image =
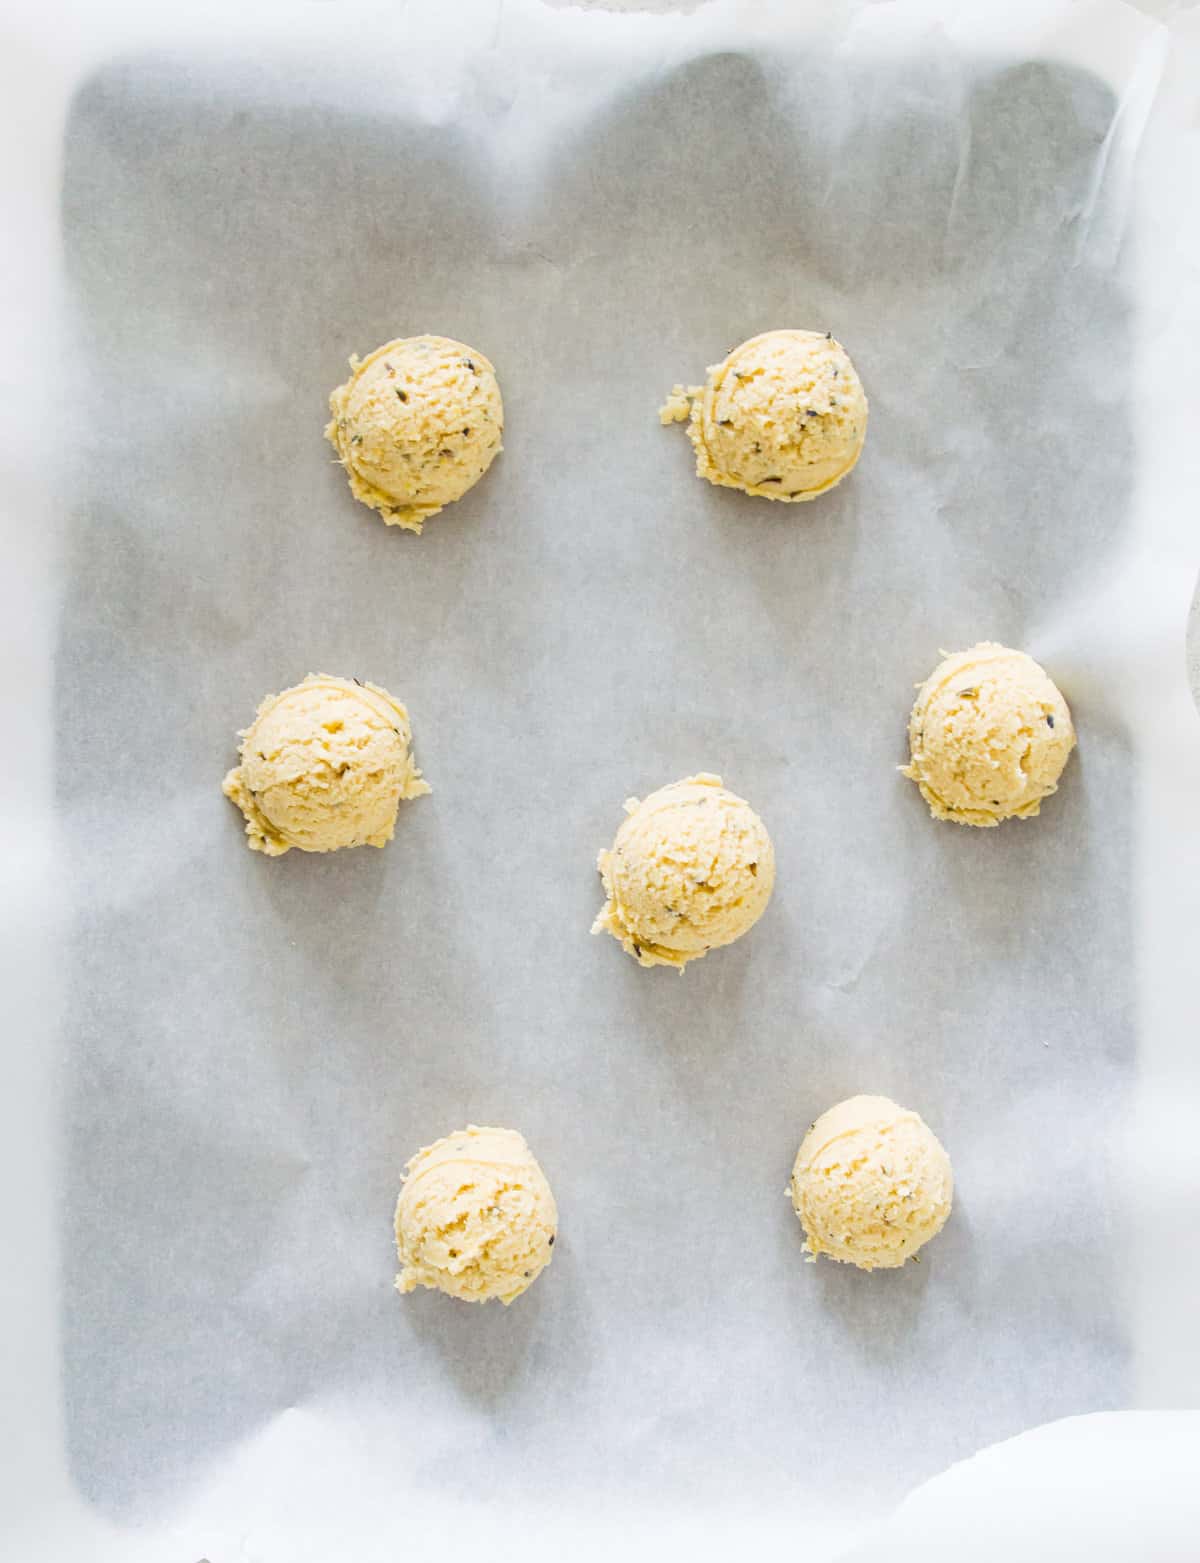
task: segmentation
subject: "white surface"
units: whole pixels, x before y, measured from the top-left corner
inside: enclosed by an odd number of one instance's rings
[[[229,315],[199,318],[191,252],[156,231],[179,284],[85,329],[87,388],[127,350],[135,389],[86,419],[93,445],[69,492],[46,492],[47,398],[33,345],[62,341],[53,278],[60,108],[82,72],[119,54],[115,14],[97,34],[34,22],[5,66],[31,125],[7,224],[21,223],[28,276],[9,327],[13,446],[5,528],[23,580],[8,616],[22,761],[6,823],[13,886],[6,953],[22,1046],[6,1057],[4,1149],[20,1262],[5,1278],[6,1348],[29,1418],[5,1445],[7,1536],[27,1556],[178,1551],[267,1558],[391,1554],[399,1469],[410,1536],[446,1524],[449,1465],[429,1471],[431,1440],[483,1490],[514,1452],[567,1474],[538,1441],[550,1390],[566,1452],[584,1411],[596,1440],[588,1480],[650,1471],[624,1488],[647,1545],[691,1508],[698,1556],[805,1516],[813,1557],[853,1529],[805,1489],[810,1462],[759,1439],[763,1408],[801,1452],[817,1405],[822,1443],[856,1439],[872,1467],[854,1503],[860,1517],[939,1461],[1031,1416],[1028,1374],[1066,1366],[1068,1393],[1102,1405],[1106,1371],[1140,1404],[1195,1404],[1194,1280],[1196,1076],[1186,960],[1194,946],[1200,737],[1183,681],[1182,624],[1196,562],[1187,503],[1194,369],[1177,344],[1197,323],[1196,236],[1183,225],[1195,172],[1195,25],[1177,20],[1169,36],[1117,6],[1004,11],[1004,43],[1100,70],[1124,106],[1099,150],[1075,259],[1134,302],[1112,356],[1114,439],[1136,419],[1136,487],[1112,507],[1126,544],[1033,590],[958,530],[922,531],[971,497],[938,489],[981,464],[982,493],[1020,524],[1027,512],[996,488],[996,423],[968,401],[938,462],[924,411],[938,385],[913,358],[921,415],[907,419],[894,368],[926,301],[935,361],[1004,344],[1003,312],[965,322],[919,266],[896,288],[916,226],[837,251],[795,267],[795,238],[749,205],[741,291],[698,220],[676,252],[618,204],[594,241],[582,228],[590,204],[622,190],[593,133],[617,87],[655,83],[617,137],[654,157],[661,74],[719,46],[772,44],[788,116],[786,49],[764,9],[675,20],[494,15],[430,70],[414,47],[418,112],[453,180],[487,169],[474,201],[515,200],[486,247],[463,256],[462,333],[496,357],[509,401],[509,451],[477,496],[414,543],[354,512],[319,449],[320,404],[345,352],[450,303],[439,278],[367,277],[344,234],[284,222],[241,294],[292,309],[281,351],[302,342],[301,384],[229,354]],[[267,864],[247,854],[216,788],[236,728],[265,689],[359,651],[413,708],[419,756],[436,788],[378,859]],[[684,441],[653,426],[657,395],[753,330],[810,303],[845,335],[875,402],[861,473],[817,515],[760,516],[692,481]],[[714,764],[763,811],[781,850],[778,902],[755,935],[676,982],[581,936],[598,895],[589,867],[624,794]],[[1034,835],[939,832],[891,779],[907,694],[943,641],[988,632],[1024,636],[1073,698],[1085,747]],[[392,1300],[387,1215],[403,1156],[470,1113],[515,1120],[552,1173],[570,1240],[534,1293],[508,1315],[446,1316],[442,1299]],[[779,1183],[810,1113],[862,1085],[891,1090],[924,1111],[954,1153],[963,1203],[927,1268],[893,1280],[804,1269]],[[144,823],[111,788],[124,762],[98,738],[95,776],[66,779],[69,845],[87,820],[105,846],[52,869],[47,695],[56,511],[75,505],[67,542],[80,536],[79,490],[113,506],[109,545],[86,563],[68,550],[76,597],[67,629],[120,627],[141,610],[150,690],[184,690],[160,728],[158,789]],[[880,98],[857,98],[821,148],[834,233],[874,191],[865,154],[896,111],[950,113],[980,32],[968,10],[950,30],[881,8],[841,13],[793,44],[850,71],[877,61]],[[1000,912],[1024,881],[1045,915],[1067,893],[1064,924],[1041,923],[1079,994],[1059,994],[1043,1039],[1013,975],[1037,979],[1042,959],[1005,915],[991,927],[1008,962],[950,1003],[904,974],[928,947],[908,933],[912,883],[976,937],[988,919],[972,883],[986,849]],[[220,80],[213,57],[256,59],[261,25],[275,64],[241,75],[262,103],[303,90],[308,115],[352,81],[356,51],[396,60],[407,17],[311,7],[287,31],[248,21],[188,56],[192,88]],[[149,1033],[112,1025],[148,1012],[98,979],[108,945],[79,946],[80,910],[149,907],[152,937],[182,896],[195,916],[169,952],[199,944],[210,971],[122,954],[118,972],[170,991]],[[1100,1198],[1121,1122],[1132,1122],[1130,1208],[1091,1266],[1055,1262],[1062,1210]],[[1024,1131],[1069,1123],[1058,1185],[1023,1271],[1010,1243],[1035,1189],[1033,1149],[1015,1154],[1011,1206],[996,1181]],[[679,187],[728,175],[727,134],[771,161],[769,126],[750,99],[730,130],[668,147]],[[70,948],[99,1017],[94,1038],[69,1019],[66,1091],[53,1091],[62,952]],[[501,841],[539,886],[531,907],[476,902],[483,846]],[[535,1549],[553,1550],[583,1491],[536,1492],[515,1467]],[[82,720],[117,698],[101,655],[60,672],[67,709]],[[247,1372],[244,1307],[227,1312],[229,1269],[195,1263],[234,1222],[243,1195],[250,1220],[230,1249],[254,1320]],[[395,68],[366,79],[367,113],[413,148]],[[1137,975],[1114,950],[1106,889],[1136,885]],[[60,1425],[55,1243],[67,1233],[67,1424]],[[1089,977],[1138,1002],[1114,1020],[1103,1068],[1090,1051],[1101,1013]],[[229,1414],[266,1358],[284,1363],[282,1378],[238,1433]],[[958,141],[954,212],[968,242],[979,146]],[[946,1374],[982,1347],[1012,1409]],[[611,1167],[631,1128],[655,1143],[642,1172],[623,1166],[614,1243]],[[125,1377],[140,1393],[110,1407],[119,1493],[98,1477],[109,1391]],[[716,710],[694,670],[716,645],[737,665]],[[862,718],[838,730],[836,785],[816,717],[850,697]],[[481,965],[439,968],[446,902]],[[146,1111],[111,1129],[138,1093],[78,1089],[135,1064]],[[1055,862],[1037,883],[1034,843],[1077,846],[1099,879]],[[360,286],[311,304],[328,245]],[[623,297],[616,242],[628,221],[647,275]],[[496,1511],[459,1493],[453,1523],[486,1536]],[[161,1216],[181,1194],[195,1231],[172,1253]],[[284,500],[275,506],[253,456],[280,448]],[[75,1132],[64,1169],[46,1165],[66,1098]],[[230,1171],[223,1121],[245,1126],[249,1170]],[[664,1259],[699,1283],[684,1307],[656,1273]],[[168,541],[131,594],[152,514]],[[676,571],[716,628],[677,618]],[[173,1368],[172,1334],[183,1362],[210,1364],[207,1399]],[[52,963],[37,964],[58,905],[73,915]],[[263,433],[223,466],[239,408]],[[113,165],[134,208],[133,121]],[[333,613],[280,611],[333,582]],[[1086,470],[1048,495],[1090,504]],[[609,342],[586,310],[620,297]],[[642,606],[658,596],[672,634],[659,642]],[[403,983],[428,972],[428,1009],[412,1009]],[[81,1509],[64,1460],[73,1439],[76,1480],[105,1516]],[[196,1069],[160,1047],[168,1030],[192,1045]],[[303,219],[311,183],[303,165],[288,187]],[[725,1474],[696,1438],[708,1424],[726,1454]],[[113,488],[119,440],[138,483]],[[734,1302],[719,1257],[748,1269]],[[157,631],[168,602],[186,655]],[[1110,393],[1067,381],[1085,411]],[[841,863],[821,844],[862,831]],[[339,34],[338,73],[320,57],[327,33]],[[1133,773],[1135,800],[1100,819]],[[625,467],[607,467],[604,440],[620,437]],[[1067,1311],[1058,1340],[1041,1328],[1056,1305]],[[104,293],[93,267],[74,305]],[[295,1002],[271,978],[293,964]],[[1007,1316],[1026,1287],[1035,1318]],[[152,1406],[156,1373],[175,1425]],[[580,228],[555,231],[564,200]]]
[[[1089,1563],[1125,1563],[1133,1557],[1160,1563],[1193,1563],[1200,1524],[1200,1496],[1195,1481],[1200,1414],[1129,1412],[1066,1419],[989,1449],[930,1481],[910,1496],[875,1535],[848,1553],[841,1563],[962,1563],[1012,1563],[1025,1558],[1058,1558]]]

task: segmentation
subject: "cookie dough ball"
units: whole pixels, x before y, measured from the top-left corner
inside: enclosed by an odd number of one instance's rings
[[[481,478],[502,448],[503,406],[493,366],[483,354],[452,339],[426,335],[391,341],[361,360],[350,357],[351,378],[330,394],[331,419],[325,433],[336,449],[355,498],[379,512],[387,523],[420,533],[425,520],[464,495]]]
[[[401,1270],[395,1285],[402,1294],[424,1286],[466,1301],[483,1302],[496,1298],[507,1305],[524,1292],[550,1262],[557,1229],[557,1210],[549,1184],[523,1137],[510,1129],[470,1126],[419,1151],[407,1165],[395,1215],[395,1234]]]
[[[721,363],[709,368],[705,386],[676,386],[659,413],[662,423],[689,420],[688,434],[695,450],[697,474],[712,483],[770,499],[797,503],[815,498],[841,482],[859,460],[866,434],[869,404],[847,351],[830,334],[799,330],[776,330],[748,339]]]
[[[678,967],[746,934],[765,911],[775,879],[775,853],[764,823],[744,800],[723,788],[720,776],[700,774],[659,789],[642,801],[631,797],[612,849],[599,852],[598,864],[607,898],[591,932],[607,931],[644,967],[662,965]]]
[[[295,847],[312,853],[365,844],[382,847],[392,838],[399,802],[431,791],[411,757],[411,730],[405,707],[379,686],[312,673],[302,683],[262,701],[253,724],[241,734],[241,764],[228,773],[222,790],[244,812],[249,847],[276,857]]]
[[[945,1150],[919,1115],[882,1096],[858,1095],[831,1108],[815,1121],[800,1145],[788,1191],[806,1235],[805,1247],[813,1261],[821,1254],[866,1270],[899,1267],[942,1229],[952,1210],[953,1172]]]
[[[946,657],[920,688],[909,721],[910,763],[901,773],[917,783],[935,818],[976,826],[993,826],[1010,817],[1027,818],[1038,814],[1042,799],[1053,793],[1076,741],[1069,708],[1058,689],[1038,663],[1027,655],[990,641]]]

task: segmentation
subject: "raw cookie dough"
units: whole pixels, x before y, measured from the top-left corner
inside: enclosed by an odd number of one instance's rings
[[[919,1115],[882,1096],[858,1095],[830,1108],[813,1123],[798,1149],[788,1192],[806,1235],[805,1248],[813,1261],[820,1253],[866,1270],[898,1267],[941,1230],[952,1210],[953,1172],[945,1150]]]
[[[663,424],[689,419],[688,435],[695,450],[697,474],[712,483],[770,499],[797,503],[815,498],[838,484],[855,466],[865,441],[868,415],[867,397],[848,354],[830,333],[778,329],[752,338],[733,350],[723,362],[709,368],[705,386],[676,386],[659,412]]]
[[[901,773],[917,783],[935,818],[981,827],[994,826],[1011,817],[1026,818],[1039,814],[1041,800],[1053,793],[1076,741],[1070,711],[1059,690],[1040,666],[1027,654],[985,641],[944,659],[920,688],[909,719],[910,763]]]
[[[557,1210],[549,1184],[521,1134],[509,1129],[470,1126],[419,1151],[407,1165],[395,1215],[395,1234],[401,1270],[395,1285],[402,1294],[423,1286],[466,1301],[485,1302],[494,1297],[507,1305],[524,1292],[551,1261],[557,1226]]]
[[[355,498],[381,513],[385,522],[420,533],[425,520],[462,496],[481,478],[502,448],[503,406],[493,366],[483,354],[450,338],[425,335],[388,342],[361,361],[351,356],[351,378],[330,394],[331,419],[324,432],[337,451]]]
[[[607,897],[591,932],[607,931],[644,967],[663,965],[679,968],[748,932],[765,910],[773,889],[775,874],[774,849],[763,822],[744,800],[723,788],[720,776],[703,773],[661,788],[644,799],[630,798],[612,849],[599,852],[598,863]]]
[[[240,734],[242,763],[227,774],[222,790],[244,812],[249,847],[275,857],[294,847],[311,852],[325,852],[362,844],[382,847],[392,838],[399,802],[431,791],[411,757],[411,730],[405,707],[379,686],[312,673],[302,683],[264,700],[251,727]]]

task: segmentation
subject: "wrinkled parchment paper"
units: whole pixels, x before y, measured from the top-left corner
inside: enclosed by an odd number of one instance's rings
[[[284,43],[153,38],[97,51],[69,94],[61,161],[64,425],[53,723],[57,885],[54,1308],[66,1480],[96,1527],[198,1558],[394,1557],[413,1544],[481,1536],[499,1557],[620,1522],[643,1539],[693,1526],[700,1556],[764,1526],[804,1525],[816,1557],[953,1459],[1051,1418],[1135,1403],[1146,1308],[1131,1273],[1125,1127],[1139,1121],[1152,1045],[1145,950],[1156,947],[1141,789],[1153,789],[1185,684],[1181,587],[1174,685],[1139,679],[1126,648],[1174,607],[1166,571],[1122,598],[1133,562],[1158,545],[1143,520],[1145,284],[1131,170],[1166,70],[1168,35],[1124,8],[1097,6],[1087,27],[1013,27],[1006,41],[862,8],[810,29],[719,7],[685,20],[478,9],[478,30],[447,42],[431,13],[336,12]],[[317,669],[380,681],[408,703],[432,798],[405,807],[389,850],[267,862],[248,852],[219,782],[259,698]],[[593,864],[627,797],[699,768],[718,771],[764,815],[779,853],[776,900],[752,936],[677,977],[641,970],[587,930],[601,896]],[[854,356],[872,403],[868,452],[850,481],[812,507],[770,507],[696,482],[686,439],[657,425],[658,401],[742,339],[778,323],[834,329]],[[497,365],[507,405],[506,452],[479,488],[412,539],[354,506],[320,432],[348,353],[425,329],[477,344]],[[947,649],[990,637],[1043,659],[1074,707],[1081,747],[1039,821],[985,833],[936,827],[897,770],[912,687]],[[563,1220],[553,1268],[511,1311],[394,1296],[390,1221],[401,1165],[416,1147],[468,1120],[519,1126],[551,1177]],[[783,1186],[802,1130],[830,1102],[865,1089],[917,1106],[951,1150],[959,1188],[954,1219],[920,1265],[879,1277],[806,1264]],[[1179,736],[1194,773],[1198,729]]]

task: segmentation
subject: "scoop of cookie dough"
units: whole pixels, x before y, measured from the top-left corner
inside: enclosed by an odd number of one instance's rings
[[[951,1165],[945,1150],[919,1115],[882,1096],[858,1095],[830,1108],[813,1123],[799,1147],[789,1187],[790,1198],[806,1234],[805,1248],[813,1261],[820,1253],[867,1270],[898,1267],[941,1230],[951,1212],[954,1185]]]
[[[1008,818],[1038,815],[1042,799],[1053,793],[1076,741],[1070,711],[1059,690],[1038,663],[1027,655],[990,641],[946,657],[920,688],[909,719],[910,763],[901,772],[917,783],[935,818],[981,827],[994,826]]]
[[[330,394],[331,419],[325,433],[337,451],[355,498],[382,514],[384,521],[420,533],[425,520],[462,496],[481,478],[502,448],[503,406],[493,366],[483,354],[450,338],[425,335],[391,341],[361,360],[350,357],[351,378]]]
[[[607,898],[591,932],[607,931],[644,967],[663,965],[679,968],[748,932],[766,909],[775,879],[774,849],[763,822],[744,800],[725,789],[719,776],[703,773],[661,788],[644,799],[630,798],[612,849],[599,852],[598,864]]]
[[[411,730],[405,707],[379,686],[312,673],[302,683],[262,701],[252,725],[241,734],[241,764],[227,774],[222,790],[245,813],[248,846],[276,857],[295,847],[312,853],[365,844],[382,847],[392,838],[399,802],[431,791],[411,757]]]
[[[688,434],[695,451],[697,474],[712,483],[783,502],[807,502],[834,487],[854,468],[866,437],[869,404],[846,349],[829,334],[800,330],[776,330],[751,338],[733,350],[723,362],[709,368],[705,386],[676,386],[659,413],[663,424],[688,419]]]
[[[507,1305],[524,1292],[550,1262],[557,1229],[557,1210],[549,1184],[523,1137],[510,1129],[470,1126],[421,1150],[408,1162],[395,1214],[395,1233],[401,1270],[395,1285],[402,1294],[424,1286],[466,1301],[483,1302],[495,1297]]]

